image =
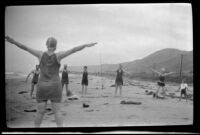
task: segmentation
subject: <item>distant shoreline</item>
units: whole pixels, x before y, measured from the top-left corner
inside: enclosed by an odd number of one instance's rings
[[[136,76],[137,77],[124,76],[124,79],[129,80],[141,81],[150,82],[155,82],[155,84],[158,80],[158,77],[147,77],[147,78]],[[5,79],[12,79],[25,78],[28,74],[26,75],[25,73],[17,72],[6,72],[5,75]],[[104,73],[100,74],[101,73],[97,74],[99,73],[91,73],[89,72],[88,74],[93,76],[104,77],[106,78],[115,80],[116,76],[117,75],[112,74],[108,74]],[[180,84],[179,82],[175,81],[170,81],[170,78],[166,78],[166,83],[179,84]],[[72,71],[68,74],[81,75],[82,75],[82,72],[76,72]],[[188,82],[188,84],[193,86],[193,81],[192,83]]]

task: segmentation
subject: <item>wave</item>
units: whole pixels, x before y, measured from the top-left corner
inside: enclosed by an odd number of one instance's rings
[[[5,72],[5,75],[6,79],[20,78],[27,76],[26,74],[17,72]]]

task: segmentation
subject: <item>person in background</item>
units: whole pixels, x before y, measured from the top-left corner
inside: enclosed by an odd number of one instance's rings
[[[82,87],[82,97],[87,94],[88,78],[87,66],[84,66],[83,69],[82,82],[81,81]]]
[[[67,97],[72,95],[72,92],[68,89],[69,79],[68,74],[69,72],[67,68],[67,66],[65,63],[63,70],[59,72],[62,72],[61,82],[62,84],[62,91],[65,84],[66,91],[66,95]]]
[[[116,72],[117,72],[117,75],[115,81],[115,97],[117,95],[118,87],[120,90],[120,96],[122,96],[122,92],[123,80],[123,75],[124,73],[131,74],[129,72],[124,69],[122,69],[122,65],[120,63],[119,67]]]
[[[151,68],[151,70],[159,76],[159,81],[157,82],[158,86],[158,87],[157,91],[153,94],[153,98],[157,98],[158,96],[159,91],[161,88],[163,92],[164,91],[165,85],[165,76],[169,75],[174,73],[175,72],[164,73],[166,72],[165,68],[161,68],[161,72],[158,71]]]
[[[188,85],[185,80],[186,79],[183,79],[181,84],[180,85],[180,86],[177,91],[179,91],[180,89],[181,93],[180,91],[180,96],[179,101],[181,101],[181,100],[183,96],[183,94],[187,102],[187,91],[191,91],[188,89]]]
[[[30,72],[27,77],[26,79],[26,83],[27,82],[30,75],[33,74],[32,82],[30,95],[32,99],[33,97],[34,99],[33,94],[35,86],[36,85],[37,85],[40,72],[39,67],[39,65],[36,65],[36,69]]]

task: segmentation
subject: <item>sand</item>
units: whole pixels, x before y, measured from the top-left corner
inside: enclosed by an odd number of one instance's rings
[[[114,79],[103,78],[104,85],[104,89],[101,89],[101,78],[96,76],[89,76],[89,80],[88,93],[85,97],[81,97],[81,75],[74,75],[70,74],[69,78],[70,80],[69,89],[80,98],[77,100],[67,100],[65,90],[63,91],[62,110],[62,114],[64,122],[64,127],[94,127],[111,126],[109,127],[118,126],[141,126],[164,125],[188,125],[193,124],[193,101],[191,100],[186,101],[184,100],[178,101],[178,98],[167,97],[164,99],[153,99],[152,95],[147,95],[145,91],[155,91],[157,86],[156,87],[156,82],[136,81],[132,80],[125,80],[125,86],[123,86],[123,97],[114,97],[115,87],[111,87],[114,83]],[[6,76],[6,112],[7,126],[11,128],[15,128],[34,127],[34,119],[37,112],[24,112],[24,110],[36,110],[36,100],[30,98],[31,79],[28,83],[25,83],[25,77],[10,77]],[[56,127],[54,116],[51,110],[47,111],[42,122],[41,127]],[[174,92],[178,89],[178,84],[167,84],[168,93],[175,93],[176,97],[181,94],[178,92]],[[120,104],[121,100],[141,102],[142,103],[138,105],[130,104]],[[89,108],[83,108],[83,103],[89,104]],[[50,102],[48,102],[48,108],[51,108]],[[193,86],[188,87],[193,91]]]

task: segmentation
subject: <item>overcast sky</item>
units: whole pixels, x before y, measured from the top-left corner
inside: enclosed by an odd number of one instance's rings
[[[84,50],[68,57],[61,61],[62,64],[67,64],[70,66],[95,65],[100,64],[100,53],[102,57],[102,63],[117,63],[130,61],[142,58],[158,50],[166,48],[176,48],[182,50],[190,51],[193,50],[192,19],[192,10],[190,4],[182,4],[120,4],[118,5],[114,4],[105,5],[101,4],[89,5],[61,5],[39,6],[12,6],[6,8],[5,17],[5,34],[26,45],[35,49],[46,51],[46,47],[45,43],[48,37],[53,36],[58,40],[57,51],[66,50],[82,44],[93,42],[99,42],[96,46]],[[36,58],[28,53],[19,49],[19,48],[6,42],[6,70],[23,69],[31,70],[38,62]]]

